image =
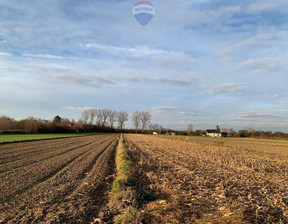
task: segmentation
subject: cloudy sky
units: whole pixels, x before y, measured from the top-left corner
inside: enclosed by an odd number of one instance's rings
[[[132,15],[132,6],[138,1],[124,0],[1,0],[0,5],[0,114],[20,119],[32,116],[40,118],[51,119],[56,115],[69,118],[80,119],[83,108],[105,108],[132,113],[136,110],[150,111],[154,121],[168,128],[186,129],[188,123],[192,123],[195,129],[213,128],[218,124],[223,128],[251,128],[274,131],[279,130],[288,132],[288,2],[284,0],[193,0],[152,0],[156,13],[148,25],[142,28]]]

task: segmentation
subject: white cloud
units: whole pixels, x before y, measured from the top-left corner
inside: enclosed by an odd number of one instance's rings
[[[11,56],[13,55],[7,52],[0,52],[0,56]]]
[[[23,56],[28,57],[37,58],[52,59],[64,59],[64,57],[55,55],[38,54],[30,54],[24,53]]]
[[[200,23],[210,22],[211,20],[215,20],[214,21],[220,18],[227,17],[229,17],[242,11],[242,7],[240,6],[223,6],[219,8],[218,9],[201,11],[199,10],[194,10],[190,11],[189,16],[195,18],[196,22],[202,22]]]
[[[107,87],[108,86],[114,85],[116,84],[112,81],[105,79],[101,77],[85,75],[74,76],[70,75],[51,75],[49,79],[58,83],[65,84],[81,85],[90,87],[95,88]]]
[[[263,98],[267,99],[268,98],[272,99],[279,98],[280,95],[276,93],[263,93],[265,94],[261,94],[253,96],[255,98]]]
[[[284,104],[288,104],[288,97],[280,99],[280,102]]]
[[[285,66],[283,59],[286,57],[282,57],[280,58],[276,57],[274,58],[264,58],[252,59],[246,60],[236,64],[235,67],[236,70],[245,68],[252,69],[252,73],[254,74],[263,73],[269,73],[277,70],[284,66]]]
[[[92,107],[87,107],[89,106],[83,107],[75,106],[77,107],[73,106],[69,106],[71,105],[67,106],[66,105],[66,109],[73,111],[82,111],[90,109],[92,109]]]
[[[246,7],[245,12],[248,14],[258,14],[264,11],[269,11],[278,7],[285,3],[286,2],[282,0],[279,0],[275,1],[271,1],[265,2],[261,1],[254,4],[250,5]]]
[[[221,54],[232,53],[236,50],[240,48],[247,47],[254,45],[266,43],[271,40],[272,36],[272,34],[264,33],[262,33],[255,36],[251,37],[250,37],[240,41],[239,42],[220,51]]]
[[[184,86],[189,86],[192,84],[191,79],[192,78],[180,78],[176,79],[161,77],[152,77],[152,78],[137,76],[123,76],[123,77],[115,78],[120,82],[129,82],[143,84],[152,84],[163,85],[161,84],[172,86],[181,86],[186,87]]]
[[[201,94],[206,95],[212,96],[215,95],[229,94],[233,94],[237,93],[242,92],[243,89],[240,84],[232,83],[224,83],[216,85],[213,88],[207,91],[205,91]]]
[[[171,56],[176,58],[178,57],[188,56],[191,60],[194,60],[191,56],[183,52],[179,51],[167,50],[152,48],[149,47],[144,45],[143,46],[129,47],[118,47],[110,45],[101,45],[97,43],[93,43],[95,44],[87,44],[86,47],[89,48],[93,48],[104,52],[109,54],[110,55],[119,55],[129,57],[133,57],[137,58],[142,57],[161,57],[166,56],[164,57]]]
[[[265,122],[264,123],[268,121],[266,120],[271,120],[286,118],[288,117],[283,114],[285,111],[248,111],[246,112],[240,112],[228,115],[227,117],[228,119],[239,120],[251,120],[258,119],[263,120],[264,118]]]
[[[185,120],[190,119],[194,116],[199,116],[203,114],[203,113],[193,109],[177,107],[166,107],[161,106],[157,107],[153,107],[152,110],[152,115],[156,116],[157,117],[175,119],[179,120],[179,121],[184,119]]]

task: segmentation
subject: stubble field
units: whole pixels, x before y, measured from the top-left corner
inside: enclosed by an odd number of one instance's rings
[[[6,144],[0,145],[0,223],[140,223],[267,223],[288,223],[288,158],[284,156],[288,149],[282,146],[285,142],[272,142],[275,146],[273,153],[266,152],[267,148],[261,151],[261,141],[249,145],[247,141],[241,145],[241,139],[237,139],[237,145],[221,139],[208,139],[206,143],[197,141],[192,138],[165,137],[157,136],[125,134],[121,139],[121,148],[118,144],[119,135],[102,135],[41,141]]]
[[[174,137],[166,138],[138,135],[126,135],[126,145],[137,162],[142,181],[146,180],[145,188],[156,195],[157,200],[147,203],[144,207],[147,223],[288,223],[288,158],[262,153],[255,153],[239,148],[239,145],[229,146],[205,144],[183,139],[178,139]]]

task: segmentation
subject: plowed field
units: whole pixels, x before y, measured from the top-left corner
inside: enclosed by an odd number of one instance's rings
[[[156,136],[127,134],[123,136],[123,143],[118,145],[119,135],[103,135],[51,140],[6,144],[0,145],[0,223],[85,223],[89,224],[104,223],[145,223],[150,224],[159,223],[208,223],[212,224],[231,223],[288,223],[288,158],[278,154],[255,153],[251,150],[246,150],[238,145],[207,145],[175,138],[163,138]],[[115,152],[118,144],[117,168],[115,166]]]
[[[119,135],[99,135],[97,136],[90,136],[64,139],[8,144],[0,145],[0,223],[88,223],[95,218],[108,199],[107,193],[113,179],[115,152]]]
[[[239,149],[239,147],[212,146],[171,139],[165,139],[154,136],[134,135],[125,135],[125,144],[131,154],[138,165],[138,179],[142,181],[140,188],[150,191],[157,196],[155,200],[144,205],[141,210],[145,212],[145,223],[245,223],[288,223],[288,158],[274,155],[254,153]]]

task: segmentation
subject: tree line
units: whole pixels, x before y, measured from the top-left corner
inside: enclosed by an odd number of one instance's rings
[[[215,129],[217,133],[226,133],[230,137],[236,137],[247,138],[245,137],[258,138],[277,139],[288,139],[288,133],[284,133],[280,131],[272,132],[273,131],[268,131],[256,130],[252,128],[242,129],[236,131],[232,128],[222,128],[221,130],[218,124]],[[180,135],[197,136],[202,136],[204,130],[199,130],[193,131],[193,126],[190,122],[187,127],[187,131],[176,131],[176,135]]]
[[[152,123],[152,117],[150,113],[146,111],[136,111],[132,114],[131,121],[133,128],[129,129],[125,128],[125,126],[129,120],[129,116],[128,112],[124,111],[119,112],[107,109],[87,109],[82,112],[81,117],[78,121],[67,119],[69,118],[63,118],[57,115],[51,120],[40,119],[32,117],[30,117],[18,121],[13,118],[5,116],[0,116],[0,133],[52,133],[87,132],[109,132],[116,133],[114,132],[137,133],[149,133],[156,132],[159,134],[165,134],[174,133],[177,135],[184,135],[201,136],[202,134],[200,130],[193,131],[193,124],[188,124],[187,130],[177,131],[165,128],[156,123]],[[231,128],[230,129],[222,128],[221,131],[228,133],[228,137],[242,137],[263,138],[284,139],[288,139],[288,133],[256,130],[251,128],[236,131]],[[217,124],[216,131],[220,133],[220,128]]]
[[[134,132],[138,133],[140,129],[142,133],[147,133],[147,129],[151,127],[151,123],[152,117],[150,113],[146,111],[137,111],[132,114],[131,120],[134,126],[134,129],[125,129],[125,125],[129,120],[129,116],[128,112],[124,111],[117,112],[117,111],[106,109],[97,109],[92,108],[90,109],[85,109],[81,114],[81,118],[77,121],[66,118],[62,118],[57,115],[51,120],[47,120],[31,117],[18,121],[13,118],[5,116],[0,116],[0,133],[53,133],[76,132]]]
[[[81,126],[86,130],[89,130],[97,128],[100,129],[110,128],[110,130],[114,130],[116,129],[122,131],[125,127],[126,122],[128,122],[129,118],[129,114],[125,111],[121,111],[119,112],[107,109],[87,109],[82,112],[81,122],[82,122]],[[150,123],[151,123],[152,117],[150,113],[146,111],[137,111],[132,114],[132,124],[133,122],[135,133],[136,131],[137,134],[140,129],[142,133],[144,133]],[[115,124],[117,125],[115,128]]]

